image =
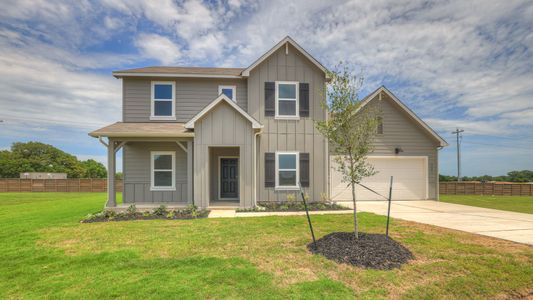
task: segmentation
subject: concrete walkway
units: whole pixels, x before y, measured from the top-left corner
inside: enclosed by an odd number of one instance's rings
[[[391,210],[391,216],[396,218],[469,232],[508,240],[521,243],[533,245],[533,214],[520,213],[468,206],[435,201],[398,201],[392,203]],[[359,211],[366,211],[382,215],[386,215],[387,209],[387,201],[362,201],[357,203]],[[352,207],[351,202],[343,202],[338,204]]]
[[[231,209],[211,209],[210,213],[207,218],[220,218],[243,217],[254,217],[277,216],[302,216],[306,214],[305,211],[266,212],[237,212]],[[332,210],[330,211],[309,211],[310,215],[338,214],[350,214],[354,212],[351,210]]]

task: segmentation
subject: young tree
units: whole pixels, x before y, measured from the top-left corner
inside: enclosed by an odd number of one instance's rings
[[[361,107],[361,102],[358,98],[358,93],[362,80],[353,75],[349,67],[341,63],[329,74],[332,79],[327,89],[327,99],[323,106],[327,111],[329,115],[328,119],[324,121],[319,121],[315,124],[317,129],[325,137],[336,154],[335,158],[337,169],[343,176],[342,181],[346,183],[351,187],[352,194],[354,221],[354,233],[356,240],[358,237],[358,230],[356,196],[355,187],[362,179],[375,174],[373,166],[366,161],[366,156],[373,151],[373,142],[380,119],[380,111],[378,106],[369,106]]]

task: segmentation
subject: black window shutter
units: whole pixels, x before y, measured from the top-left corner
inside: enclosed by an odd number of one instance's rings
[[[309,157],[309,153],[300,153],[299,156],[299,160],[300,178],[300,182],[303,188],[304,187],[309,187],[310,183],[309,173],[310,166]]]
[[[275,82],[265,82],[265,116],[275,116]]]
[[[265,187],[275,187],[275,153],[265,153]]]
[[[299,86],[299,111],[300,117],[309,117],[309,84],[307,83],[300,83]]]

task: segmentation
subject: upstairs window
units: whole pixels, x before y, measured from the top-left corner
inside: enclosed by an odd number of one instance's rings
[[[175,152],[169,151],[151,151],[151,190],[175,190]]]
[[[276,188],[286,189],[297,188],[299,180],[299,165],[298,152],[276,152]]]
[[[298,105],[299,83],[295,82],[277,81],[276,86],[275,100],[276,98],[275,116],[278,118],[299,118],[298,112],[299,110]]]
[[[227,96],[230,99],[236,102],[236,86],[232,85],[223,85],[219,86],[218,94],[220,95],[223,94]]]
[[[151,119],[158,120],[175,120],[175,82],[155,81],[151,85]]]

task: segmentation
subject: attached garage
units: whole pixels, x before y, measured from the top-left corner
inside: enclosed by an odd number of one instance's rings
[[[392,196],[393,200],[423,200],[428,199],[428,156],[375,156],[368,158],[368,162],[373,165],[378,174],[374,175],[365,179],[362,184],[385,196],[389,194],[390,176],[394,177]],[[334,156],[330,156],[330,196],[333,201],[345,201],[352,200],[351,189],[346,183],[342,182],[342,175],[337,171]],[[383,198],[359,186],[356,189],[356,196],[357,200],[383,200]]]

